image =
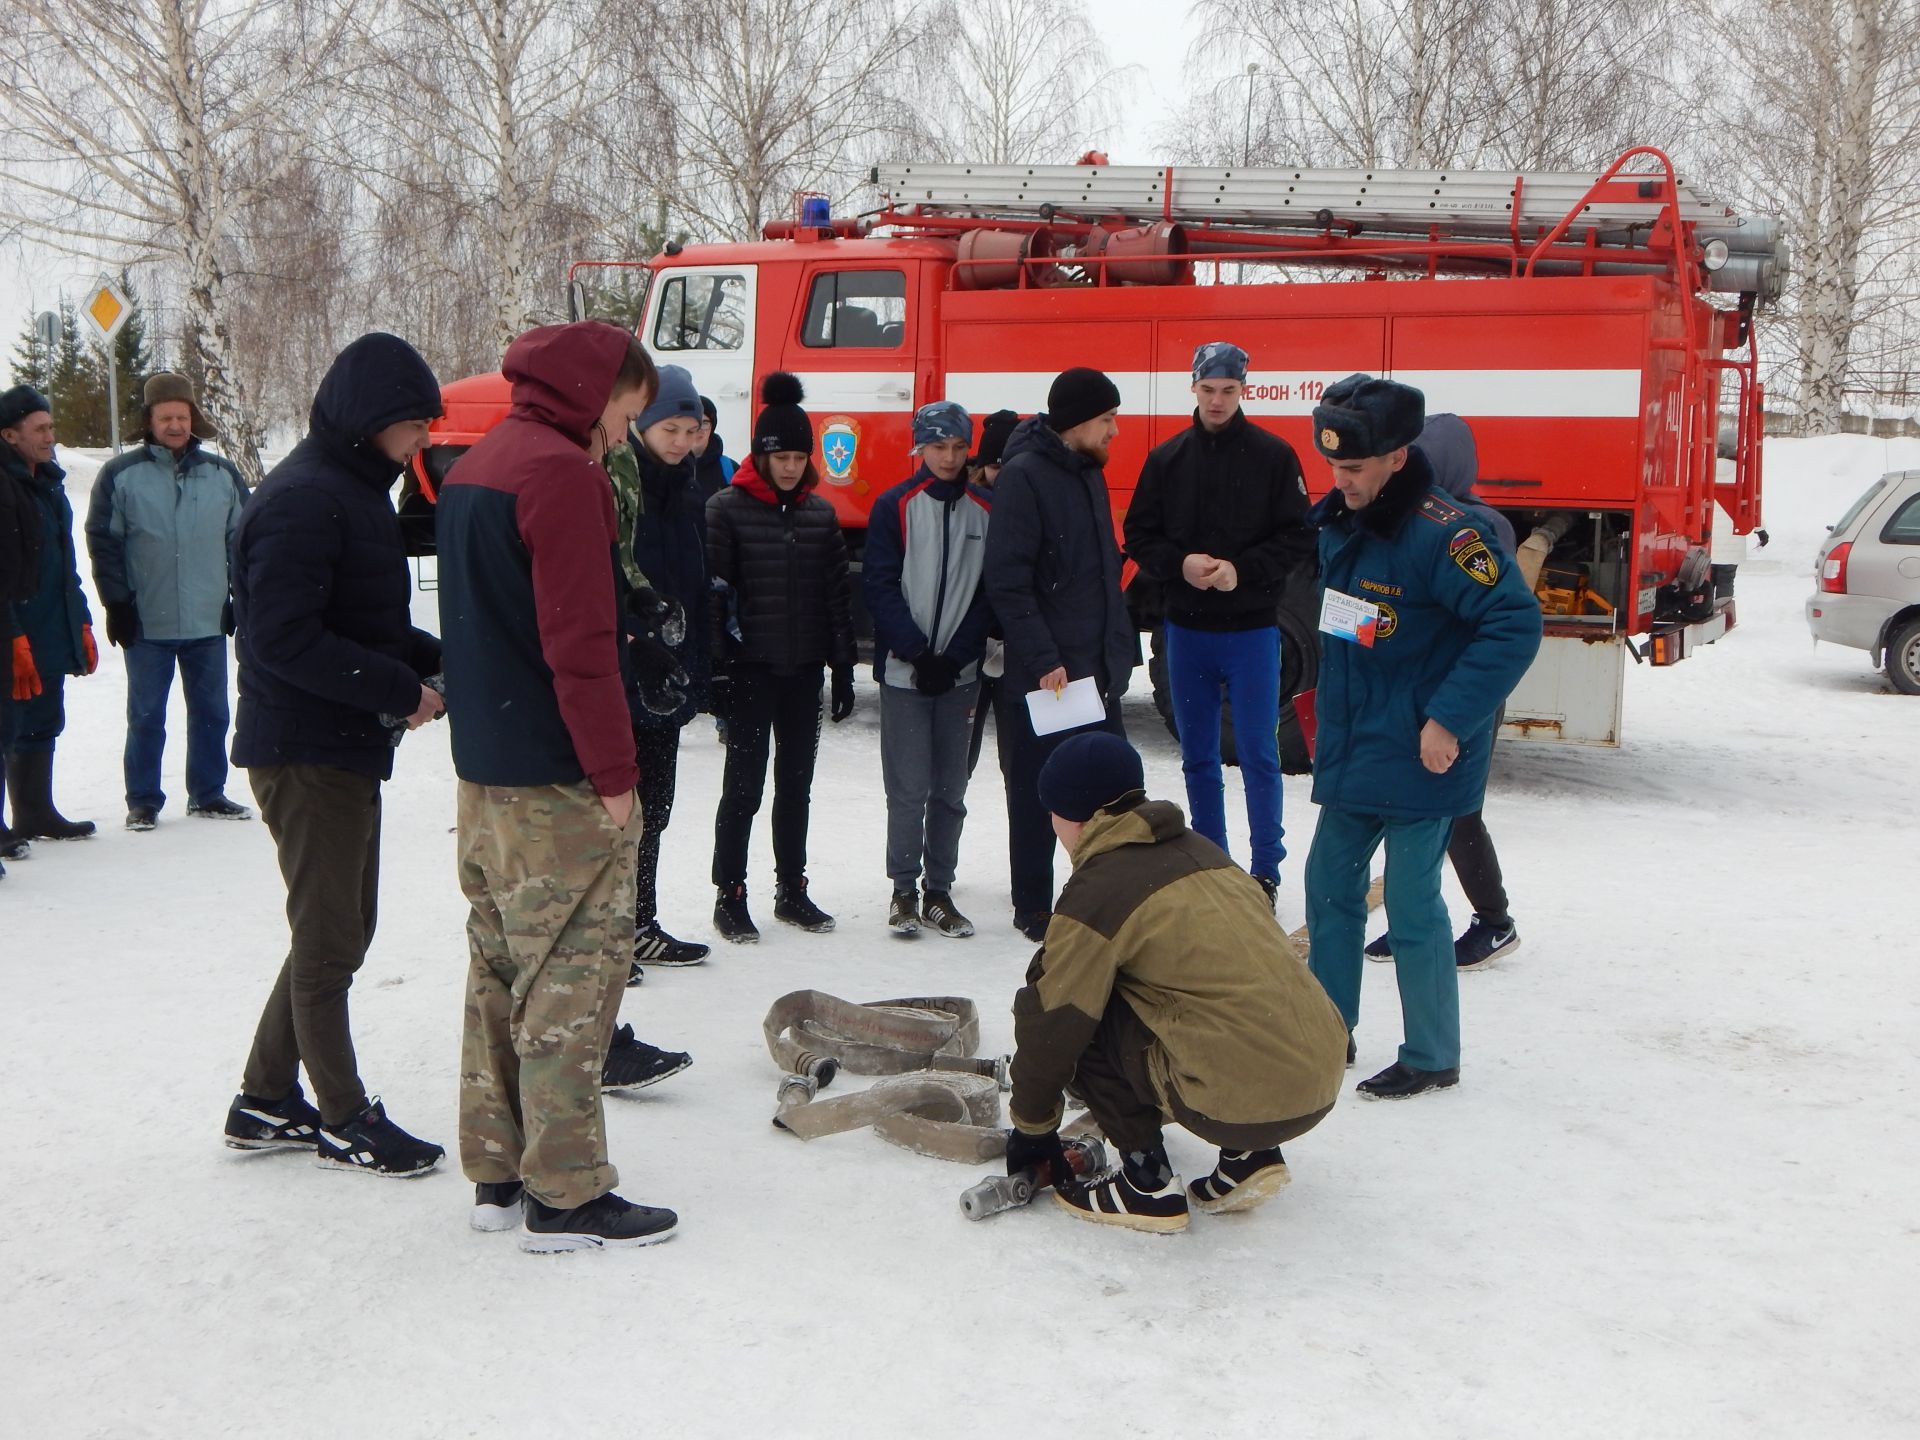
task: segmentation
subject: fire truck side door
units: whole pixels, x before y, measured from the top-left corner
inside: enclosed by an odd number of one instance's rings
[[[754,326],[758,284],[757,265],[746,264],[670,267],[659,271],[653,284],[639,336],[658,363],[684,365],[703,394],[714,401],[718,414],[717,431],[738,457],[750,436],[754,409]]]

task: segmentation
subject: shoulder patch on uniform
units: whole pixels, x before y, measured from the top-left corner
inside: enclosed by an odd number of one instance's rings
[[[1448,542],[1449,557],[1468,577],[1483,585],[1492,586],[1497,582],[1499,573],[1497,561],[1477,530],[1470,526],[1457,530]]]
[[[1443,525],[1455,523],[1464,517],[1464,512],[1436,495],[1430,493],[1422,501],[1418,513],[1435,523]]]

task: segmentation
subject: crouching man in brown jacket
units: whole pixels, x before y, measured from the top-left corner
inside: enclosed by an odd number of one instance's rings
[[[1038,789],[1073,868],[1014,1006],[1017,1048],[1013,1063],[1008,1172],[1049,1161],[1054,1176],[1069,1175],[1058,1132],[1065,1090],[1084,1105],[1124,1158],[1120,1171],[1100,1183],[1055,1187],[1056,1201],[1083,1219],[1160,1233],[1186,1228],[1190,1203],[1209,1213],[1242,1210],[1261,1203],[1289,1181],[1280,1145],[1312,1129],[1331,1110],[1343,1075],[1347,1037],[1344,1023],[1273,917],[1262,888],[1215,845],[1189,829],[1177,805],[1146,799],[1141,758],[1125,740],[1102,731],[1075,736],[1057,748],[1040,773]],[[1163,1123],[1171,1120],[1221,1149],[1213,1173],[1183,1188],[1163,1145]]]

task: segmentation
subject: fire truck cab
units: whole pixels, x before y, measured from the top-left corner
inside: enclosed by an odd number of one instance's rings
[[[1035,414],[1058,370],[1088,363],[1109,372],[1123,396],[1118,438],[1106,474],[1120,516],[1148,450],[1190,423],[1189,357],[1200,342],[1228,338],[1252,355],[1244,410],[1293,445],[1316,497],[1331,480],[1311,441],[1310,412],[1328,384],[1356,370],[1391,376],[1424,390],[1429,411],[1466,417],[1479,445],[1479,493],[1532,541],[1548,640],[1505,712],[1513,737],[1617,745],[1626,659],[1669,665],[1733,627],[1732,597],[1715,594],[1710,555],[1717,502],[1741,534],[1759,525],[1761,406],[1752,318],[1785,278],[1779,226],[1740,218],[1682,186],[1664,154],[1637,149],[1598,176],[1081,166],[893,165],[873,172],[880,208],[856,219],[834,219],[815,196],[753,243],[673,246],[647,262],[582,262],[643,264],[649,276],[636,330],[658,362],[684,364],[719,410],[718,433],[737,441],[749,434],[760,376],[785,368],[804,380],[824,487],[857,551],[873,498],[911,471],[909,421],[917,405],[950,397],[979,417],[1000,407]],[[453,383],[419,478],[425,499],[453,459],[505,412],[504,382],[496,374]],[[1283,607],[1288,695],[1310,687],[1315,670],[1311,587]],[[1715,473],[1722,405],[1733,410],[1732,460]],[[1158,609],[1140,584],[1135,613],[1150,626]]]

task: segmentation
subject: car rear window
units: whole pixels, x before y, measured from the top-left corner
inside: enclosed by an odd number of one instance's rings
[[[1868,507],[1885,490],[1890,477],[1883,476],[1875,480],[1844,514],[1840,520],[1831,528],[1834,535],[1844,535]]]
[[[1920,493],[1916,493],[1904,502],[1882,530],[1880,538],[1884,544],[1920,545]]]

